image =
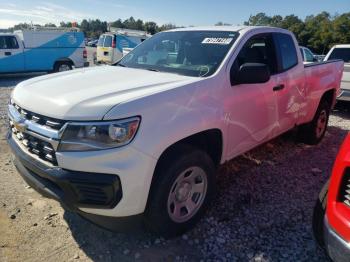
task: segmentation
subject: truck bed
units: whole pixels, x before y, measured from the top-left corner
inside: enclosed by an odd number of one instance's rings
[[[307,110],[308,114],[306,118],[307,120],[311,120],[318,106],[319,102],[319,98],[324,94],[326,90],[330,90],[335,89],[338,95],[340,88],[340,84],[343,72],[344,61],[340,60],[332,60],[328,61],[306,64],[304,65],[305,71],[305,82],[306,84],[305,89],[305,93],[306,101],[308,101]],[[333,107],[335,104],[335,98],[331,106]]]

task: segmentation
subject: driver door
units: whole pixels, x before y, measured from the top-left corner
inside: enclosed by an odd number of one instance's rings
[[[19,72],[24,71],[24,60],[23,51],[20,45],[15,36],[11,35],[2,35],[4,36],[0,36],[0,72]]]
[[[276,85],[276,78],[275,74],[277,70],[276,52],[272,36],[272,34],[259,34],[249,39],[243,47],[234,62],[231,69],[230,75],[232,76],[228,88],[226,89],[228,93],[225,99],[225,113],[228,126],[229,143],[227,155],[231,158],[247,151],[271,138],[277,127],[277,107],[274,93],[274,89]],[[271,75],[270,79],[264,83],[243,84],[235,83],[235,75],[241,66],[247,63],[258,63],[268,65]]]

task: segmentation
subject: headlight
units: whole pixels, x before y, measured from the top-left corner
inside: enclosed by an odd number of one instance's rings
[[[86,151],[108,149],[122,146],[131,142],[135,135],[138,129],[140,121],[140,117],[134,117],[126,119],[113,121],[89,122],[75,122],[69,123],[64,130],[62,135],[60,144],[57,151]]]

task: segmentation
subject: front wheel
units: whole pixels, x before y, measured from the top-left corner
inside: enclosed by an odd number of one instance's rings
[[[54,67],[54,72],[62,72],[72,70],[72,64],[70,62],[66,61],[61,61],[63,62],[56,62],[56,63]]]
[[[148,229],[157,234],[166,237],[172,237],[183,233],[193,227],[203,214],[212,199],[215,184],[214,177],[215,169],[214,164],[210,157],[203,151],[187,146],[180,146],[165,158],[156,172],[154,181],[151,190],[147,208],[145,214],[145,222]]]
[[[330,105],[325,100],[321,100],[320,104],[312,121],[299,127],[298,135],[300,140],[305,143],[307,144],[314,145],[319,143],[323,138],[325,134],[327,129],[330,111]]]

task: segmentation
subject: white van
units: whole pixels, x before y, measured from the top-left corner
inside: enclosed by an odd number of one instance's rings
[[[64,71],[72,69],[73,67],[77,68],[81,67],[88,66],[87,57],[84,41],[84,34],[71,28],[67,29],[56,28],[54,29],[46,28],[38,29],[34,28],[29,30],[20,30],[13,33],[4,33],[0,34],[0,73],[16,73],[21,72],[48,71]]]
[[[128,53],[132,49],[142,42],[151,36],[144,31],[125,29],[114,28],[110,28],[110,32],[101,35],[98,42],[97,47],[97,63],[103,63],[112,64],[117,62],[123,57],[123,53]]]

